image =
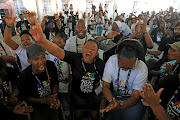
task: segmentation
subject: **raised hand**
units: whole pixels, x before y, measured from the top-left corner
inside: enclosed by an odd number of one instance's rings
[[[146,32],[147,20],[148,17],[146,16],[144,19],[142,27],[143,32]]]
[[[141,29],[142,29],[141,26],[141,19],[139,19],[139,23],[138,21],[136,32],[135,30],[136,33],[140,33]]]
[[[141,98],[142,96],[142,102],[145,103],[144,105],[152,107],[153,106],[159,105],[161,100],[160,101],[160,96],[163,90],[163,88],[160,88],[156,94],[151,85],[152,84],[146,83],[145,86],[141,87],[143,88],[143,92],[140,92]]]
[[[34,25],[35,24],[34,15],[36,18],[36,13],[35,12],[31,12],[26,9],[24,10],[26,11],[22,11],[20,12],[24,13],[28,21],[31,25]]]
[[[107,35],[108,40],[109,39],[113,38],[121,33],[123,31],[116,32],[118,31],[112,31],[111,33]]]
[[[7,25],[11,27],[14,23],[16,18],[17,18],[17,16],[15,17],[12,16],[12,9],[10,9],[10,14],[4,17],[5,20]]]
[[[30,34],[34,37],[32,38],[36,41],[35,42],[39,43],[43,42],[43,39],[45,39],[43,33],[42,29],[36,17],[35,18],[35,15],[33,19],[35,20],[35,25],[32,26],[29,32],[30,32]]]
[[[48,20],[47,21],[49,20],[48,17],[48,16],[44,16],[44,20]]]
[[[54,20],[58,20],[59,18],[58,14],[54,14],[55,18]]]

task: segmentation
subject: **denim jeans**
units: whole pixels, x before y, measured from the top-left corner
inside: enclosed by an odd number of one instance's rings
[[[132,107],[127,109],[121,110],[110,111],[110,113],[109,120],[142,120],[143,117],[145,112],[145,106],[141,103],[140,99],[139,101],[136,105]]]
[[[103,32],[103,27],[97,27],[97,36],[101,36],[102,30]]]
[[[58,93],[60,98],[61,107],[60,108],[62,107],[62,113],[65,119],[66,120],[72,120],[72,111],[70,106],[67,102],[66,97],[67,97],[67,93]]]

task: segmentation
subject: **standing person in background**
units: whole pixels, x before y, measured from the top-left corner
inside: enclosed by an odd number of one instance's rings
[[[73,5],[71,3],[69,7],[71,13],[72,11],[73,13]]]
[[[108,5],[106,3],[104,7],[106,13],[108,13]]]
[[[101,36],[101,34],[103,30],[104,22],[104,18],[101,10],[98,15],[98,18],[96,19],[97,31],[97,36]]]
[[[47,39],[51,41],[53,41],[56,34],[60,32],[61,26],[61,22],[60,22],[58,14],[54,14],[55,19],[54,20],[52,19],[48,19],[47,15],[46,17],[45,15],[44,18],[42,21],[41,25],[42,29],[45,34]],[[48,20],[47,25],[46,24],[46,20]]]
[[[16,26],[16,30],[19,34],[24,30],[30,29],[30,26],[28,21],[26,20],[24,20],[24,15],[22,14],[19,15],[20,21],[17,22]]]

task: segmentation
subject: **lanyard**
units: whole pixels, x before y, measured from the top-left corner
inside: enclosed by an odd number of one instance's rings
[[[50,85],[50,79],[49,74],[47,69],[46,67],[46,71],[49,83]],[[40,84],[42,85],[42,88],[43,86],[40,81],[38,77],[36,75],[35,77],[36,79],[39,83]],[[35,74],[33,73],[32,71],[33,75]]]
[[[180,64],[177,64],[173,71],[173,74],[175,72],[179,65]]]
[[[125,89],[129,89],[127,88],[128,86],[128,82],[130,77],[131,71],[130,69],[128,73],[128,74],[125,85]],[[119,67],[118,73],[117,86],[117,91],[121,91],[119,89],[120,84],[119,86],[119,81],[120,77],[119,79],[120,72],[120,68]]]
[[[76,38],[76,51],[78,54],[78,47],[79,45],[77,43],[77,35]],[[86,34],[86,38],[85,43],[87,40],[87,36]]]
[[[94,68],[96,73],[99,77],[101,80],[101,75],[100,77],[99,73],[96,68],[95,61],[94,63]],[[85,72],[87,72],[87,71],[85,67],[84,62],[82,60],[82,65]]]

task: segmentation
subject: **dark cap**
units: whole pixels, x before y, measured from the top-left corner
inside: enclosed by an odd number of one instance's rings
[[[34,59],[39,56],[41,55],[45,55],[46,54],[44,48],[38,44],[34,43],[36,44],[33,44],[27,47],[26,50],[28,59]]]

